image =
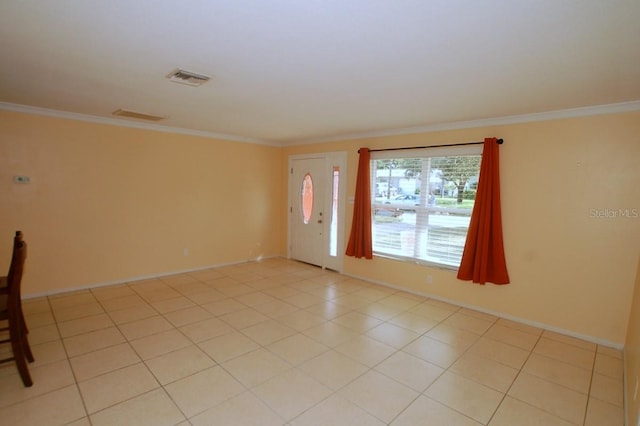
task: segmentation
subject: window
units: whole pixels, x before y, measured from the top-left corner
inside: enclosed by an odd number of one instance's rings
[[[313,181],[311,176],[308,172],[304,177],[301,187],[301,203],[302,207],[301,210],[303,217],[303,222],[305,225],[309,223],[313,209]]]
[[[475,198],[480,167],[482,146],[469,146],[397,151],[381,151],[372,153],[371,167],[372,207],[372,233],[374,254],[406,260],[423,262],[457,269],[460,263]]]
[[[334,257],[338,255],[337,245],[338,235],[338,220],[339,194],[340,172],[340,167],[334,165],[332,175],[332,186],[331,209],[330,235],[329,247],[330,245],[329,255]]]

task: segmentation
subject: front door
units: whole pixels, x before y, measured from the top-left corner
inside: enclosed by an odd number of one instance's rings
[[[326,167],[324,158],[303,158],[292,160],[290,194],[291,204],[290,211],[291,237],[290,254],[291,258],[315,265],[324,266],[325,228],[325,201],[328,178],[325,171]]]

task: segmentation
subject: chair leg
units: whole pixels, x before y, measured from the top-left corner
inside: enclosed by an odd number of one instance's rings
[[[22,310],[21,308],[20,311],[21,329],[20,327],[21,334],[21,339],[23,346],[26,358],[30,363],[34,362],[34,358],[27,339],[28,331]]]
[[[28,330],[22,309],[22,307],[20,307],[20,313],[22,328],[26,335],[30,331]]]
[[[25,355],[25,357],[29,363],[33,363],[35,360],[32,353],[27,337],[26,333],[23,337],[23,344]]]
[[[25,341],[20,325],[19,319],[15,322],[9,321],[10,337],[13,353],[18,370],[25,387],[30,387],[33,383],[28,369],[24,343]],[[29,353],[31,352],[29,348]]]

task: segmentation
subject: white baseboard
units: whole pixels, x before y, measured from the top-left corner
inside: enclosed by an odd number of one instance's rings
[[[195,272],[203,270],[231,266],[273,258],[280,257],[282,256],[261,256],[261,257],[211,265],[188,269],[179,270],[141,276],[132,277],[110,281],[89,284],[77,287],[59,289],[47,292],[29,294],[24,296],[22,300],[27,300],[42,297],[52,296],[79,291],[85,290],[140,281],[159,278],[184,273]]]
[[[361,280],[370,282],[394,289],[421,296],[449,303],[458,306],[470,309],[526,325],[554,332],[587,341],[596,344],[619,350],[624,350],[624,345],[595,337],[578,333],[547,324],[522,318],[501,312],[489,309],[471,304],[463,303],[459,301],[426,292],[421,292],[408,289],[385,282],[364,277],[352,274],[344,273],[344,275],[352,277]]]
[[[624,344],[617,343],[564,329],[540,322],[530,320],[493,310],[447,298],[426,292],[420,292],[408,289],[385,282],[343,272],[343,275],[365,281],[428,298],[438,300],[462,307],[474,310],[512,321],[565,335],[619,350],[624,350]],[[210,265],[189,269],[179,270],[142,276],[132,277],[112,281],[88,284],[80,287],[68,288],[47,292],[31,294],[23,298],[26,300],[36,298],[56,295],[78,291],[151,279],[160,278],[176,274],[194,272],[202,270],[229,266],[258,261],[263,259],[276,258],[278,257],[287,258],[282,256],[270,256],[236,261],[232,262]]]

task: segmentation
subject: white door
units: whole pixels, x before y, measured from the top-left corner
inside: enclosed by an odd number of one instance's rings
[[[291,258],[315,265],[324,266],[324,222],[325,218],[324,205],[328,178],[325,173],[325,158],[305,158],[292,160],[291,179],[291,194],[290,221],[291,237],[290,254]]]
[[[328,152],[319,154],[298,155],[289,157],[290,172],[289,177],[289,203],[290,209],[288,241],[290,258],[337,271],[342,272],[344,248],[344,225],[346,190],[345,184],[347,156],[347,152]]]

